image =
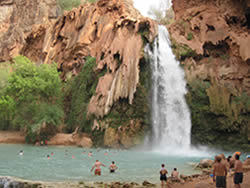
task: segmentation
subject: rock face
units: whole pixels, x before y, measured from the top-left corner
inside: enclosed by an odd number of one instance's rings
[[[179,55],[179,58],[184,66],[188,82],[189,92],[187,97],[192,113],[192,139],[193,143],[209,143],[214,144],[214,141],[219,144],[230,143],[234,140],[242,146],[244,143],[247,148],[250,140],[250,121],[249,117],[250,107],[250,63],[249,36],[250,30],[248,29],[249,19],[248,15],[249,5],[249,1],[245,0],[238,1],[230,0],[223,1],[219,0],[215,1],[210,0],[205,2],[200,0],[193,0],[189,1],[183,0],[173,0],[173,8],[175,12],[176,22],[169,27],[172,38],[174,51]]]
[[[28,36],[26,44],[22,50],[23,54],[35,61],[43,60],[46,63],[58,62],[58,69],[63,70],[63,80],[68,72],[76,74],[80,71],[85,61],[85,57],[89,56],[96,57],[97,71],[107,70],[107,73],[99,79],[95,94],[91,99],[88,109],[88,115],[94,114],[98,118],[108,114],[114,102],[122,98],[128,98],[129,104],[132,104],[137,85],[139,81],[139,61],[142,57],[143,42],[141,39],[143,33],[146,38],[145,40],[152,42],[156,34],[156,30],[155,23],[148,19],[144,18],[132,7],[132,3],[128,1],[101,0],[96,3],[91,5],[85,4],[76,9],[66,13],[51,27],[45,32],[46,28],[42,26]],[[37,51],[41,51],[38,56]]]
[[[142,123],[139,127],[144,130],[143,117],[132,116],[137,110],[133,106],[137,106],[142,105],[141,100],[146,98],[146,92],[140,78],[142,70],[146,63],[143,50],[145,44],[152,42],[157,34],[157,24],[150,19],[142,17],[138,11],[134,8],[131,0],[100,0],[95,3],[91,4],[86,3],[77,8],[65,13],[55,22],[49,28],[47,24],[37,26],[32,28],[32,32],[25,38],[24,44],[20,51],[21,54],[26,56],[36,62],[52,63],[57,62],[59,71],[62,71],[62,78],[66,83],[69,74],[76,76],[83,68],[88,56],[95,57],[96,61],[96,65],[94,69],[94,73],[105,73],[99,78],[94,94],[88,102],[87,115],[88,119],[91,119],[92,131],[105,132],[105,135],[116,134],[119,126],[129,127],[133,126],[130,121],[138,122]],[[114,108],[114,104],[122,102],[126,111],[130,114],[125,122],[117,124],[110,120],[104,120]],[[130,131],[119,133],[119,144],[125,147],[131,147],[138,141],[131,139],[130,135],[136,135]],[[106,146],[113,147],[117,147],[118,143],[115,139],[102,141]],[[112,123],[117,125],[113,125],[114,131],[107,129]],[[142,115],[146,116],[147,111],[144,115],[145,108],[141,108]],[[96,129],[100,125],[101,129]],[[140,134],[140,130],[135,134]]]
[[[22,1],[24,0],[2,0],[0,3],[0,42],[1,40],[0,47],[0,62],[4,61],[9,60],[13,57],[19,54],[19,53],[26,41],[25,41],[27,37],[31,32],[33,28],[37,27],[41,24],[47,23],[48,25],[59,16],[59,10],[57,6],[56,0],[28,0]]]

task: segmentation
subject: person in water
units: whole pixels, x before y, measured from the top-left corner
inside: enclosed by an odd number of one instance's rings
[[[91,150],[88,154],[88,157],[92,157],[93,155]]]
[[[166,168],[165,169],[165,164],[162,164],[161,167],[162,167],[160,171],[160,178],[161,184],[161,188],[164,188],[164,186],[167,187],[167,176],[168,172]]]
[[[91,173],[95,167],[96,168],[94,174],[95,172],[95,175],[101,176],[101,166],[105,166],[104,167],[106,166],[98,160],[96,160],[96,161],[91,169]]]
[[[221,162],[221,157],[217,156],[215,158],[215,162],[213,166],[213,181],[216,182],[216,187],[225,188],[226,188],[226,180],[227,172],[227,168],[225,164]],[[216,176],[216,180],[215,178]]]
[[[20,156],[23,156],[24,153],[23,150],[20,150],[19,153]]]
[[[114,173],[117,168],[118,168],[113,160],[112,163],[109,167],[110,171],[110,173]]]
[[[240,185],[243,181],[243,165],[241,161],[238,159],[240,159],[240,155],[237,155],[236,153],[235,157],[236,161],[235,159],[234,170],[235,174],[234,175],[234,180],[235,188],[239,188],[242,186]]]

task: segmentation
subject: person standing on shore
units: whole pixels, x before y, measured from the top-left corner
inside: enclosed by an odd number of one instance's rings
[[[240,185],[243,181],[243,165],[241,161],[239,160],[240,158],[240,156],[236,154],[235,157],[236,160],[235,161],[234,168],[235,166],[234,170],[235,172],[234,176],[234,180],[235,188],[239,188],[242,186]]]
[[[221,157],[217,156],[215,158],[215,163],[213,167],[213,179],[214,183],[216,181],[216,187],[219,188],[226,188],[226,183],[227,169],[225,164],[223,163],[221,163]],[[216,176],[216,180],[215,179]]]
[[[91,173],[95,167],[96,168],[95,171],[95,175],[97,175],[101,176],[101,166],[105,166],[104,167],[106,166],[98,160],[96,160],[96,161],[92,168],[91,169]]]
[[[160,178],[161,184],[161,188],[167,187],[167,176],[168,172],[166,168],[165,169],[165,164],[162,164],[161,167],[162,167],[160,171]]]

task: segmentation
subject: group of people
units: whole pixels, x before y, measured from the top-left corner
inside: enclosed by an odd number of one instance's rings
[[[96,160],[96,161],[91,169],[91,173],[93,170],[94,169],[95,169],[94,173],[96,173],[94,174],[100,176],[101,174],[101,166],[105,167],[105,165],[98,160]],[[109,167],[110,173],[114,173],[118,168],[113,160],[112,163]]]
[[[160,175],[161,186],[162,188],[165,187],[169,186],[167,184],[167,176],[168,172],[166,168],[165,169],[165,164],[162,164],[161,166]],[[179,179],[179,171],[178,173],[177,168],[176,169],[175,167],[171,173],[171,178],[174,179]]]
[[[235,186],[235,188],[240,188],[243,181],[243,164],[240,160],[240,152],[236,152],[233,156],[229,156],[226,160],[224,154],[222,154],[215,156],[213,167],[213,172],[212,176],[217,188],[226,188],[226,184],[227,184],[226,178],[228,174],[228,172],[234,172],[234,176],[233,178]],[[167,176],[168,172],[166,168],[165,167],[165,163],[161,165],[160,175],[161,187],[166,187],[168,186],[167,181]],[[90,171],[92,172],[95,168],[94,174],[100,176],[101,174],[101,166],[105,167],[105,165],[98,160],[96,160]],[[110,173],[114,173],[118,168],[114,161],[113,160],[109,167],[109,169]],[[175,167],[171,173],[171,178],[174,179],[179,179],[179,173]],[[19,154],[20,155],[24,155],[24,151],[20,149]],[[88,157],[92,157],[92,153],[91,150],[88,154]],[[67,155],[69,151],[65,150],[65,155]],[[51,156],[47,155],[48,160]],[[52,157],[54,154],[52,151],[51,154]]]
[[[233,157],[230,156],[226,159],[224,155],[225,154],[223,154],[216,156],[215,157],[215,162],[213,166],[213,181],[216,182],[216,187],[226,188],[227,181],[226,180],[226,179],[228,172],[233,171],[234,171],[234,175],[233,179],[235,187],[236,188],[240,188],[243,181],[243,164],[240,160],[240,153],[238,152],[233,155]]]

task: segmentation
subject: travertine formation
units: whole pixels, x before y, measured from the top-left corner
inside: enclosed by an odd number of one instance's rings
[[[169,27],[172,38],[180,45],[185,45],[191,48],[196,54],[182,59],[184,66],[187,80],[191,86],[194,82],[208,85],[205,91],[209,99],[208,103],[209,107],[206,111],[214,115],[210,120],[215,122],[214,129],[210,127],[210,131],[221,131],[221,135],[227,135],[226,138],[230,140],[240,140],[236,138],[240,133],[242,138],[246,138],[248,132],[248,143],[250,140],[250,121],[246,114],[250,112],[250,51],[249,47],[250,41],[249,16],[250,4],[250,0],[210,0],[206,1],[198,0],[173,0],[173,8],[175,12],[176,22]],[[199,131],[205,129],[200,124]],[[193,123],[193,130],[195,130],[196,123]],[[247,144],[247,138],[243,143]],[[208,120],[206,116],[204,121]]]
[[[87,3],[66,13],[57,20],[57,22],[48,29],[42,26],[28,36],[26,44],[22,50],[22,53],[31,59],[37,61],[42,60],[46,63],[58,62],[58,69],[63,70],[63,79],[66,79],[66,75],[69,71],[76,75],[81,69],[87,56],[96,57],[97,71],[105,70],[107,73],[99,79],[95,94],[91,99],[88,109],[88,115],[93,114],[97,117],[102,117],[108,113],[114,102],[122,98],[128,98],[129,104],[132,104],[133,99],[139,79],[139,61],[143,54],[142,52],[143,48],[142,34],[151,43],[157,33],[157,28],[155,23],[150,19],[142,17],[133,6],[131,1],[113,0],[101,0],[96,3],[92,4]]]
[[[32,31],[36,27],[41,24],[47,23],[48,25],[59,16],[59,9],[57,6],[56,0],[0,0],[0,42],[1,40],[0,47],[0,62],[4,61],[9,60],[13,57],[19,54],[21,49],[26,42],[27,37]]]

